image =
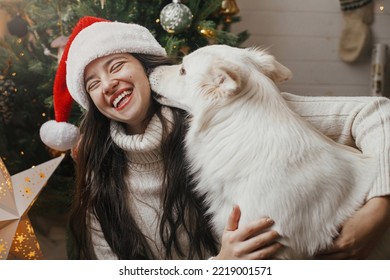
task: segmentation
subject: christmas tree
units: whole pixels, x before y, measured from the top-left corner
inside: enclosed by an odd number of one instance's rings
[[[238,9],[235,1],[211,0],[189,0],[185,1],[155,0],[115,0],[110,1],[102,0],[36,0],[24,1],[0,2],[0,9],[6,10],[12,18],[8,25],[10,35],[0,42],[0,155],[12,174],[28,168],[58,155],[58,151],[50,150],[40,141],[39,130],[41,124],[53,118],[52,95],[52,87],[58,61],[68,36],[76,22],[83,16],[87,15],[100,17],[115,21],[138,23],[148,28],[170,55],[178,58],[200,47],[210,44],[226,44],[237,47],[249,36],[245,31],[239,34],[232,34],[229,30],[230,25],[240,20],[236,15]],[[34,207],[46,211],[49,206],[51,211],[66,211],[70,204],[73,181],[73,160],[68,156],[53,175]],[[70,122],[77,123],[81,112],[78,106],[74,105]]]

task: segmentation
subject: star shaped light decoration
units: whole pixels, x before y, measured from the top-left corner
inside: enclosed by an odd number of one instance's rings
[[[43,187],[45,186],[49,178],[63,159],[64,155],[58,157],[14,175],[10,176],[1,158],[0,159],[0,260],[9,259],[43,259],[43,255],[41,251],[32,226],[27,214]]]

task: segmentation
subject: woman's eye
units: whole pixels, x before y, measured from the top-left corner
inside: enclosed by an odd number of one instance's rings
[[[185,75],[186,73],[185,69],[182,67],[181,69],[180,67],[179,74],[181,75]]]
[[[114,72],[120,69],[120,68],[123,64],[123,62],[119,62],[114,64],[113,65],[111,68],[111,72]]]
[[[97,87],[98,83],[98,81],[96,81],[89,83],[87,86],[87,92],[89,92],[93,90]]]

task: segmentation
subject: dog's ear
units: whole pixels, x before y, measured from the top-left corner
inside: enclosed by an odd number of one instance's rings
[[[240,91],[241,81],[238,70],[236,69],[235,65],[231,65],[231,63],[224,62],[220,62],[215,64],[213,68],[212,75],[213,83],[215,92],[220,96],[230,96],[235,94]]]
[[[277,61],[274,56],[270,55],[264,50],[256,48],[248,48],[247,51],[251,60],[255,63],[257,68],[265,75],[275,82],[275,83],[279,83],[288,80],[292,78],[292,72],[286,67]]]

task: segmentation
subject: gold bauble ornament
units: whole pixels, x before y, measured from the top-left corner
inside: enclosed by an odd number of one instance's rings
[[[231,23],[232,21],[232,16],[236,15],[240,11],[237,4],[235,0],[223,0],[221,4],[220,14],[224,16],[225,18],[225,22],[227,23]]]
[[[215,36],[215,32],[213,30],[207,29],[202,29],[201,28],[200,33],[206,37],[210,38],[214,38]]]

